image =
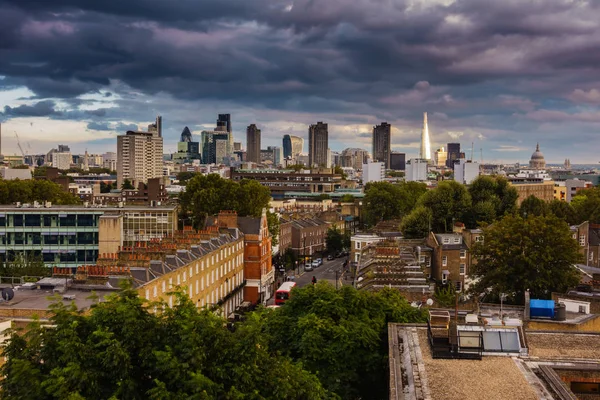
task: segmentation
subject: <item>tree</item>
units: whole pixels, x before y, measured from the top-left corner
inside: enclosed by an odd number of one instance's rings
[[[123,184],[122,182],[121,189],[124,190],[131,190],[135,189],[133,185],[129,179],[124,179]]]
[[[329,194],[325,193],[321,193],[318,197],[318,200],[323,201],[323,200],[327,200],[331,199],[331,196]]]
[[[578,223],[576,212],[570,204],[564,201],[556,199],[547,204],[548,212],[552,214],[558,218],[563,220],[570,225]]]
[[[0,394],[3,399],[166,399],[283,399],[288,398],[312,400],[332,398],[315,375],[303,369],[301,365],[269,348],[268,338],[261,332],[262,322],[257,316],[237,325],[233,331],[227,329],[225,321],[208,309],[199,310],[187,296],[180,291],[173,293],[176,300],[174,308],[169,308],[163,303],[148,303],[130,289],[126,289],[91,307],[90,313],[79,311],[74,307],[58,303],[53,306],[52,329],[42,327],[38,321],[31,324],[25,332],[13,332],[3,351],[8,360],[1,368]],[[158,313],[148,312],[156,306]]]
[[[278,214],[267,211],[267,220],[269,232],[271,234],[272,238],[272,245],[275,246],[278,244],[278,240],[280,227],[280,223]]]
[[[344,399],[381,399],[389,397],[387,390],[388,362],[387,327],[389,322],[426,322],[425,311],[412,307],[396,290],[384,289],[378,292],[359,291],[349,286],[343,286],[339,291],[326,282],[320,282],[315,285],[293,289],[293,295],[282,308],[264,318],[264,331],[268,338],[269,347],[302,363],[303,367],[317,375],[325,388]]]
[[[187,181],[188,181],[194,177],[197,173],[193,172],[181,172],[177,174],[177,180],[178,180],[180,184],[185,185]]]
[[[355,197],[351,194],[345,194],[340,198],[339,202],[342,203],[352,203],[355,201]]]
[[[290,169],[295,171],[295,173],[307,168],[302,164],[295,164],[287,166],[287,169]]]
[[[397,171],[391,170],[393,171],[389,171],[385,174],[389,177],[396,178],[401,178],[405,176],[405,173],[402,171]]]
[[[342,251],[344,247],[344,236],[337,227],[332,227],[328,229],[326,236],[326,246],[327,250],[331,253],[336,253]]]
[[[54,203],[63,205],[68,204],[80,204],[81,200],[76,196],[66,191],[59,185],[47,180],[21,180],[17,179],[8,181],[0,180],[0,204],[12,204],[17,202],[24,203],[32,203],[35,201],[42,202],[49,201]]]
[[[548,205],[545,201],[538,198],[533,195],[531,195],[524,200],[523,201],[519,209],[519,213],[522,217],[526,217],[530,215],[537,216],[543,216],[548,214]]]
[[[432,212],[429,208],[422,206],[417,206],[411,213],[404,217],[400,225],[400,230],[403,234],[405,238],[412,239],[424,238],[427,237],[431,228],[431,223],[433,216]]]
[[[518,194],[515,188],[511,186],[506,178],[498,176],[494,177],[483,175],[475,179],[471,184],[468,189],[472,202],[472,211],[463,222],[468,226],[472,228],[477,227],[480,223],[484,223],[488,224],[505,215],[516,211],[517,205]]]
[[[378,222],[393,219],[398,219],[411,212],[419,199],[427,190],[426,185],[422,183],[414,182],[404,182],[400,184],[393,184],[386,182],[374,182],[367,184],[365,190],[365,195],[363,203],[363,212],[366,224],[374,225]]]
[[[343,180],[347,179],[347,174],[343,171],[342,167],[336,165],[334,168],[334,173],[337,174],[341,175]]]
[[[182,219],[187,223],[191,222],[194,227],[199,228],[203,226],[206,216],[218,214],[221,210],[232,210],[237,212],[239,216],[250,216],[261,217],[263,209],[267,209],[270,199],[270,190],[254,180],[243,180],[238,183],[228,179],[224,179],[215,173],[207,175],[198,175],[188,181],[185,192],[180,195],[180,202]]]
[[[579,275],[573,265],[581,261],[578,243],[572,236],[568,225],[563,221],[553,216],[537,216],[530,213],[526,218],[516,215],[510,215],[483,229],[484,241],[475,243],[472,253],[478,262],[471,266],[471,276],[479,281],[473,285],[473,290],[478,293],[489,292],[496,293],[505,292],[519,304],[522,304],[525,290],[529,289],[533,298],[549,298],[552,291],[563,292],[579,282]]]
[[[436,232],[448,232],[452,230],[453,222],[465,221],[464,220],[471,208],[471,198],[465,186],[455,181],[444,181],[439,183],[438,187],[425,193],[418,202],[422,205],[430,209],[432,213],[432,229]]]
[[[571,205],[573,208],[578,223],[586,221],[596,224],[600,223],[600,187],[593,187],[595,188],[585,189],[580,191],[572,198]]]
[[[11,277],[44,277],[50,275],[50,268],[46,267],[40,254],[36,254],[32,252],[30,253],[17,253],[14,259],[10,261],[0,261],[0,276]]]

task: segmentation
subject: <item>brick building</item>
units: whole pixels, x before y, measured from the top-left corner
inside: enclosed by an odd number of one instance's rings
[[[279,245],[279,254],[283,254],[292,247],[292,224],[291,220],[288,220],[284,218],[280,218],[279,236],[278,238],[279,242],[278,247]]]
[[[313,218],[309,219],[304,219],[294,220],[291,222],[292,234],[292,243],[291,247],[294,253],[298,256],[311,256],[318,252],[321,252],[325,250],[325,240],[330,224],[317,218]]]
[[[231,228],[236,226],[244,235],[244,273],[246,280],[246,285],[244,289],[244,301],[248,301],[254,304],[263,303],[271,297],[274,291],[274,270],[272,264],[272,259],[271,236],[268,229],[266,210],[263,210],[262,216],[258,218],[252,217],[238,217],[236,212],[230,211],[222,211],[218,216],[216,222],[219,226]]]
[[[431,278],[435,280],[438,284],[452,284],[458,292],[464,290],[465,280],[468,274],[470,264],[469,249],[461,233],[436,234],[431,231],[426,244],[433,249],[433,254],[431,266]]]

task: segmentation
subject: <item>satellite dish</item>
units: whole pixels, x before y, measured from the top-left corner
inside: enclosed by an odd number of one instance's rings
[[[418,304],[417,303],[413,301],[411,304],[412,307],[417,308],[418,306]]]
[[[434,302],[432,299],[427,299],[426,303],[428,306],[432,306]]]
[[[5,301],[9,301],[13,299],[14,297],[14,293],[13,289],[9,288],[3,288],[1,293],[2,297]]]

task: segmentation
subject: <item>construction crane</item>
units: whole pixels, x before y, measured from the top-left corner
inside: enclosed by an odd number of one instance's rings
[[[25,157],[25,153],[21,145],[20,140],[16,131],[14,131],[17,142],[18,147],[21,152],[23,157]]]

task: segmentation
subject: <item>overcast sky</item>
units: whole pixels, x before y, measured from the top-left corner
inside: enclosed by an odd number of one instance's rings
[[[15,130],[27,152],[46,152],[59,143],[70,144],[74,152],[116,151],[116,135],[137,126],[146,126],[158,113],[164,117],[165,152],[174,151],[180,134],[186,124],[195,134],[214,125],[218,113],[231,113],[235,140],[245,142],[245,126],[254,122],[262,129],[263,145],[280,145],[285,133],[307,137],[308,123],[328,122],[332,151],[354,146],[371,150],[371,126],[385,120],[393,125],[392,149],[417,156],[423,112],[428,110],[432,144],[435,148],[457,140],[470,152],[472,141],[476,158],[489,162],[527,162],[538,140],[548,162],[598,163],[600,123],[600,0],[567,0],[119,0],[0,0],[0,120],[2,124],[2,153],[16,153]]]

